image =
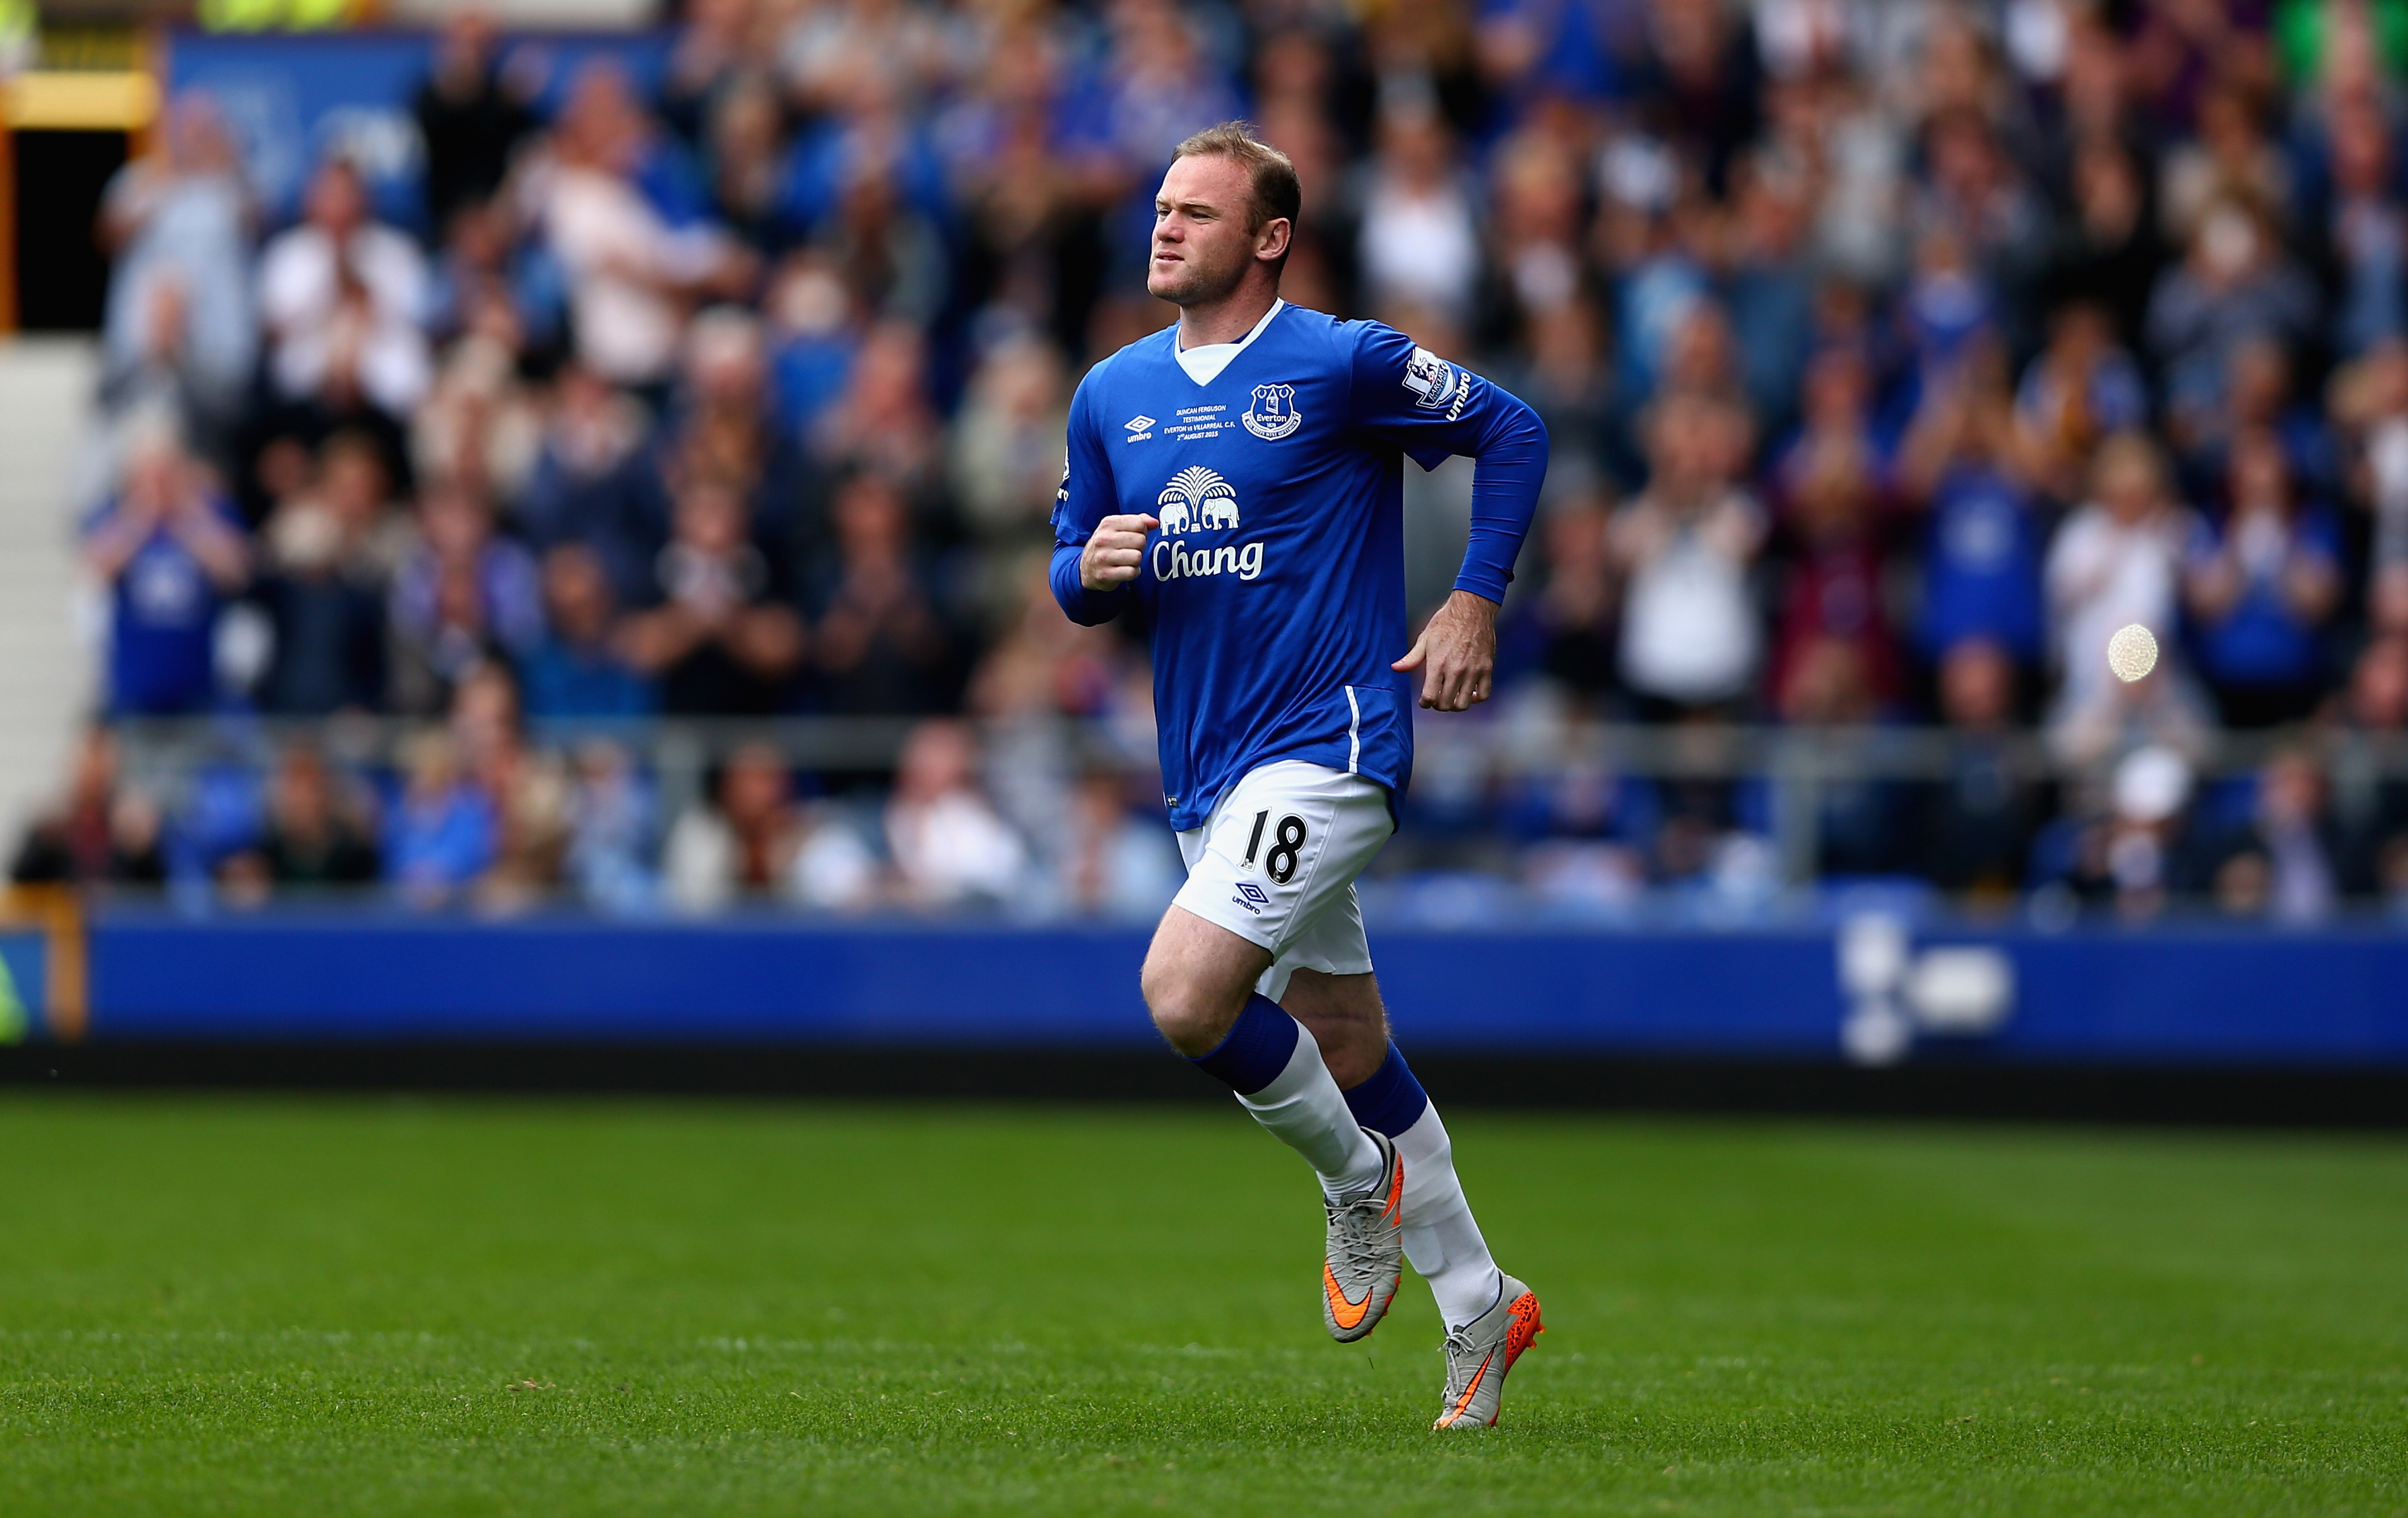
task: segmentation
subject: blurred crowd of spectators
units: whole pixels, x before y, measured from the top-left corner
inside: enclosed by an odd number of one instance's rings
[[[159,148],[108,193],[107,448],[84,549],[111,598],[110,715],[391,713],[431,720],[397,772],[368,786],[295,751],[203,866],[230,895],[375,877],[419,899],[575,890],[707,906],[752,891],[824,904],[1097,893],[1112,873],[1169,878],[1130,830],[1150,815],[1144,778],[1067,780],[1031,803],[949,718],[1145,720],[1145,655],[1125,630],[1071,628],[1051,607],[1041,571],[1068,392],[1082,365],[1169,320],[1141,290],[1151,193],[1171,144],[1201,124],[1243,114],[1298,162],[1306,197],[1284,293],[1300,304],[1384,320],[1524,394],[1550,426],[1555,466],[1501,633],[1496,723],[1938,723],[1965,737],[1952,780],[1825,787],[1819,866],[2008,896],[2043,887],[2144,911],[2171,894],[2302,920],[2351,896],[2408,898],[2408,786],[2335,778],[2333,734],[2398,734],[2408,710],[2408,13],[2402,0],[1683,0],[1114,1],[690,0],[656,88],[601,63],[563,82],[547,115],[510,51],[471,13],[446,31],[413,106],[424,146],[423,206],[390,225],[342,156],[319,165],[293,224],[265,226],[208,100],[176,101]],[[1620,781],[1574,757],[1536,788],[1437,789],[1412,866],[1489,858],[1577,895],[1713,876],[1770,828],[1748,785]],[[627,751],[529,747],[529,721],[823,713],[924,719],[888,798],[864,808],[754,749],[718,767],[708,805],[656,825]],[[160,866],[158,808],[125,791],[96,736],[68,807],[30,839],[19,872],[136,877]],[[1469,487],[1460,460],[1408,482],[1410,594],[1426,610],[1451,582]],[[2305,737],[2241,787],[2196,781],[2215,732],[2296,726]],[[2070,780],[2046,783],[1999,760],[2009,733],[2038,725]],[[2145,680],[2110,675],[2109,635],[2137,622],[2164,651]]]

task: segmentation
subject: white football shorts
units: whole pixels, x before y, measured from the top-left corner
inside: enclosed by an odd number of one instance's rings
[[[1377,781],[1311,763],[1282,760],[1250,771],[1222,797],[1205,825],[1176,835],[1189,873],[1173,904],[1270,951],[1275,960],[1256,984],[1257,992],[1276,1003],[1297,967],[1338,975],[1369,973],[1372,968],[1354,881],[1395,831],[1386,789]]]

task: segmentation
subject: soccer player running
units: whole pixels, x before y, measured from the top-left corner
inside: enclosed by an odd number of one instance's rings
[[[1541,1328],[1536,1296],[1494,1263],[1455,1175],[1446,1129],[1388,1034],[1353,882],[1388,838],[1413,751],[1409,677],[1422,675],[1421,706],[1459,712],[1491,695],[1497,614],[1546,469],[1547,437],[1526,404],[1381,323],[1341,321],[1283,302],[1278,290],[1301,198],[1292,162],[1229,122],[1181,143],[1157,195],[1148,290],[1182,309],[1176,327],[1125,347],[1085,376],[1071,408],[1051,583],[1069,617],[1091,625],[1128,612],[1150,626],[1166,805],[1190,873],[1155,933],[1141,976],[1143,995],[1162,1035],[1312,1165],[1325,1192],[1327,1227],[1323,1292],[1326,1326],[1341,1342],[1368,1336],[1390,1306],[1406,1257],[1431,1285],[1447,1329],[1441,1428],[1494,1425],[1507,1371]],[[1477,460],[1469,552],[1452,595],[1408,650],[1402,550],[1402,459],[1428,467],[1455,453]]]

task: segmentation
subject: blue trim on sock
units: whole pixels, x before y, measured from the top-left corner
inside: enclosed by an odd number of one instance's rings
[[[1269,999],[1254,994],[1250,998],[1223,1041],[1207,1054],[1192,1058],[1191,1063],[1231,1086],[1240,1096],[1252,1096],[1268,1086],[1286,1068],[1302,1031],[1301,1024]]]
[[[1369,1078],[1343,1094],[1360,1125],[1392,1138],[1417,1123],[1430,1104],[1426,1093],[1392,1039],[1383,1065]]]

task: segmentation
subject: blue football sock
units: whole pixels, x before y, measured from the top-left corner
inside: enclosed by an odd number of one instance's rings
[[[1344,1093],[1348,1105],[1362,1126],[1394,1138],[1412,1126],[1430,1106],[1426,1093],[1395,1043],[1391,1039],[1383,1064],[1369,1078]]]
[[[1376,1184],[1384,1163],[1379,1147],[1357,1122],[1322,1060],[1318,1046],[1290,1014],[1262,996],[1252,996],[1220,1046],[1191,1062],[1232,1086],[1254,1120],[1302,1155],[1319,1175],[1326,1195],[1334,1200]]]
[[[1204,1055],[1192,1057],[1191,1063],[1231,1086],[1241,1096],[1252,1096],[1265,1089],[1286,1069],[1302,1032],[1301,1025],[1279,1006],[1259,995],[1253,995],[1221,1043]]]

